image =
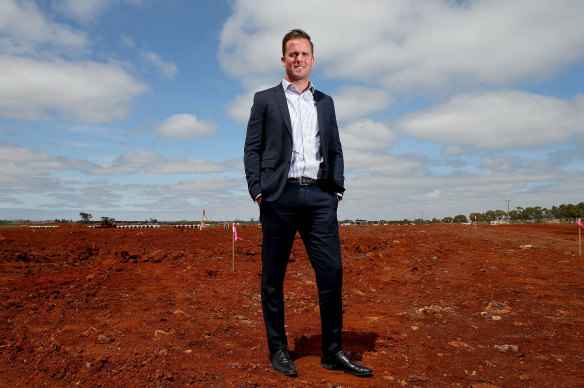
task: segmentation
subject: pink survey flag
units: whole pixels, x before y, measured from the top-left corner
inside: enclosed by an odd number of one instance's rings
[[[584,224],[582,223],[581,219],[578,219],[577,223],[580,227],[584,228]]]
[[[232,228],[234,237],[234,241],[241,240],[243,239],[238,237],[236,227],[234,222],[232,225]]]

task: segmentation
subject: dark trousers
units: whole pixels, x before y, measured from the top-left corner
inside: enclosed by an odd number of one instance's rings
[[[261,201],[260,218],[263,233],[261,293],[263,314],[266,328],[269,351],[273,352],[287,347],[287,339],[285,334],[283,284],[290,253],[297,230],[303,240],[311,264],[315,272],[318,289],[322,334],[322,349],[324,353],[332,353],[341,350],[342,310],[342,265],[337,217],[338,200],[335,195],[326,192],[316,185],[302,186],[296,183],[287,183],[282,195],[276,201]]]

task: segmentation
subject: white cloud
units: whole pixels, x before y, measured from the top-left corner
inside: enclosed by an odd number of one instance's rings
[[[584,176],[582,171],[560,171],[500,171],[489,173],[429,174],[422,171],[409,174],[371,174],[347,177],[345,186],[347,190],[339,207],[339,220],[348,218],[387,219],[420,218],[423,211],[425,218],[452,216],[489,210],[506,209],[506,199],[510,199],[512,209],[518,206],[541,206],[550,208],[561,203],[577,203],[581,201],[581,193],[584,188]]]
[[[340,136],[343,149],[343,155],[345,167],[345,175],[351,175],[357,173],[368,173],[394,175],[410,174],[419,169],[423,164],[424,158],[419,155],[410,154],[404,155],[393,155],[389,153],[389,149],[393,144],[397,138],[394,132],[388,127],[381,123],[370,121],[372,120],[364,119],[352,123],[341,128],[340,132]]]
[[[210,136],[216,133],[219,129],[218,125],[215,123],[203,120],[199,120],[195,115],[187,114],[177,114],[168,118],[163,122],[158,124],[155,129],[156,133],[163,136],[176,139],[189,139],[206,136]]]
[[[163,60],[159,55],[154,52],[146,50],[141,49],[137,49],[137,45],[135,41],[132,37],[122,34],[120,38],[121,44],[130,49],[136,50],[143,59],[146,64],[145,68],[151,67],[162,77],[168,79],[174,79],[178,72],[178,68],[174,63]]]
[[[0,116],[28,120],[47,120],[56,115],[64,119],[90,123],[103,123],[127,117],[129,110],[129,104],[134,97],[146,91],[147,87],[114,62],[104,63],[93,61],[66,60],[65,57],[76,57],[89,53],[90,45],[85,32],[57,21],[46,13],[32,0],[2,0],[0,4]],[[102,1],[86,0],[80,1],[60,0],[47,5],[69,16],[74,15],[81,23],[98,16],[117,1]],[[165,62],[157,61],[156,66],[163,66]]]
[[[234,101],[229,104],[227,108],[227,112],[228,116],[234,120],[239,123],[247,123],[250,115],[250,111],[253,104],[253,97],[256,91],[251,91],[244,95],[237,96]]]
[[[37,54],[41,45],[51,45],[55,49],[80,49],[85,47],[88,43],[85,33],[73,29],[66,25],[47,20],[44,14],[39,10],[34,1],[28,0],[15,1],[11,0],[2,0],[0,4],[0,52],[14,54]]]
[[[497,156],[484,158],[481,164],[482,167],[495,171],[508,172],[518,171],[522,168],[525,161],[521,158],[505,155],[501,155]]]
[[[112,0],[58,0],[53,3],[54,8],[61,13],[81,23],[87,23],[95,20],[112,4]]]
[[[244,166],[243,157],[244,156],[232,159],[231,159],[225,162],[225,163],[233,169],[238,170],[242,172],[244,171]]]
[[[341,127],[340,132],[341,142],[345,151],[348,150],[378,152],[386,152],[397,139],[396,134],[387,126],[381,123],[373,121],[369,119],[363,119],[358,121],[353,122]]]
[[[113,6],[125,3],[136,5],[142,4],[143,0],[53,0],[53,8],[62,14],[82,24],[86,24],[94,22],[104,13]]]
[[[2,172],[1,176],[21,177],[26,176],[32,176],[47,175],[46,170],[62,170],[66,168],[66,165],[62,159],[53,156],[45,152],[24,147],[19,146],[15,144],[3,141],[0,141],[0,169]]]
[[[550,160],[546,160],[538,159],[540,160],[535,160],[527,164],[526,167],[530,169],[549,171],[556,167],[556,163]]]
[[[137,95],[146,91],[147,87],[116,65],[91,62],[78,63],[61,60],[46,62],[12,56],[0,55],[0,115],[6,117],[33,120],[49,119],[51,111],[55,111],[64,118],[90,123],[99,123],[108,122],[125,117],[129,111],[129,102]]]
[[[532,94],[520,91],[503,90],[478,94],[456,96],[446,103],[418,112],[406,115],[394,125],[399,133],[413,136],[427,141],[453,143],[463,146],[471,146],[479,149],[496,150],[512,148],[538,147],[565,142],[576,136],[584,134],[584,113],[576,103],[558,98]]]
[[[351,175],[355,173],[371,173],[380,176],[380,175],[393,176],[411,175],[417,172],[423,167],[424,159],[422,156],[413,154],[409,155],[403,155],[399,156],[388,154],[373,153],[348,149],[344,154],[345,167],[346,175]]]
[[[258,91],[264,90],[270,87],[275,86],[278,81],[275,81],[271,84],[265,84],[257,85],[252,89],[246,93],[242,95],[237,96],[227,107],[227,112],[228,116],[234,120],[239,123],[247,123],[249,118],[250,112],[253,102],[254,94]]]
[[[392,100],[391,96],[385,91],[381,89],[353,85],[342,87],[336,90],[332,95],[334,99],[336,115],[338,121],[352,120],[387,109]]]
[[[177,158],[141,151],[131,151],[117,157],[112,163],[99,165],[82,160],[53,156],[45,152],[21,146],[0,140],[0,203],[7,207],[25,205],[56,209],[85,209],[90,202],[92,209],[113,208],[152,210],[152,207],[140,207],[136,199],[144,200],[143,204],[159,204],[158,210],[166,209],[175,201],[184,200],[183,209],[191,201],[200,201],[195,196],[203,196],[205,202],[213,203],[215,211],[224,210],[221,204],[227,195],[232,195],[245,185],[244,179],[202,178],[197,180],[162,183],[137,184],[132,182],[135,178],[130,178],[127,184],[114,184],[108,178],[121,175],[135,176],[141,173],[155,175],[220,173],[230,170],[232,161],[222,163],[196,158]],[[52,171],[72,170],[86,175],[81,181],[71,179],[63,180],[55,176]],[[105,179],[86,179],[93,175],[109,177]]]
[[[28,206],[30,199],[34,197],[38,198],[39,202],[46,203],[49,196],[61,197],[66,195],[73,189],[67,185],[74,185],[71,181],[67,184],[52,174],[53,171],[63,171],[68,168],[67,159],[53,156],[45,152],[20,146],[0,140],[0,205],[5,206]]]
[[[281,39],[289,28],[302,27],[311,35],[315,44],[315,68],[331,78],[382,85],[393,92],[418,90],[444,93],[446,88],[464,89],[480,85],[500,86],[504,84],[537,81],[548,79],[584,57],[584,30],[580,26],[584,3],[577,0],[538,1],[520,0],[511,2],[504,0],[461,2],[435,0],[422,2],[374,0],[356,2],[347,0],[299,0],[291,3],[275,2],[271,0],[242,0],[234,2],[233,14],[223,26],[219,56],[221,68],[248,87],[274,79],[283,73],[279,59]],[[310,9],[298,24],[297,9]],[[352,21],[347,29],[347,20]]]
[[[182,158],[166,157],[162,162],[149,165],[144,169],[145,172],[151,174],[173,174],[196,173],[211,173],[224,172],[228,170],[227,165],[212,161],[196,158]]]
[[[157,70],[162,77],[171,79],[175,78],[178,70],[175,64],[171,62],[167,62],[163,60],[156,54],[153,52],[149,51],[143,53],[145,59],[149,63]]]
[[[184,158],[166,157],[162,155],[144,151],[130,151],[116,158],[111,164],[93,165],[84,167],[83,170],[87,173],[93,175],[128,175],[141,172],[158,175],[186,174],[223,172],[229,169],[227,165],[220,163],[197,158]]]
[[[120,38],[120,42],[125,46],[129,48],[135,48],[136,45],[134,39],[131,37],[123,34]]]
[[[282,25],[286,25],[285,19],[281,19],[279,24],[275,19],[283,15],[283,11],[291,6],[287,3],[268,1],[238,1],[233,3],[234,13],[224,25],[220,36],[219,59],[221,67],[229,74],[238,79],[247,87],[252,88],[260,84],[273,81],[284,74],[280,60],[281,54],[278,54],[281,43],[281,36],[287,31],[283,31]],[[273,47],[275,50],[267,50],[266,47]]]
[[[254,204],[246,193],[239,195],[233,195],[239,188],[245,184],[243,177],[239,179],[222,179],[206,177],[201,179],[172,182],[165,184],[128,184],[119,186],[116,191],[120,193],[132,192],[132,196],[128,197],[121,201],[111,201],[111,204],[124,210],[128,209],[146,211],[153,213],[163,213],[159,218],[176,220],[185,219],[200,219],[202,209],[206,209],[207,216],[212,220],[234,219],[237,211],[245,208],[254,209]],[[92,189],[87,189],[87,195],[91,196]]]
[[[442,150],[442,153],[444,156],[455,157],[461,156],[463,151],[462,147],[461,147],[457,145],[449,145]]]
[[[348,173],[357,173],[398,174],[409,173],[420,167],[423,161],[421,157],[412,155],[398,156],[389,154],[389,149],[397,139],[397,135],[385,124],[367,119],[361,119],[342,126],[339,129],[342,146],[345,165],[345,171]]]
[[[10,177],[10,179],[21,179],[22,177],[47,176],[50,170],[73,170],[92,175],[101,175],[106,176],[134,174],[140,172],[158,175],[187,174],[198,174],[224,172],[238,167],[233,160],[223,163],[197,158],[182,158],[170,157],[145,151],[130,151],[115,158],[111,163],[96,164],[84,160],[61,157],[56,157],[45,152],[21,146],[0,140],[0,177]]]

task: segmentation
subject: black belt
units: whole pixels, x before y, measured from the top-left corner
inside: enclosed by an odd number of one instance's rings
[[[318,183],[317,182],[317,180],[312,178],[302,177],[298,178],[290,178],[286,181],[290,183],[295,183],[300,185],[302,186],[306,186],[314,184]]]

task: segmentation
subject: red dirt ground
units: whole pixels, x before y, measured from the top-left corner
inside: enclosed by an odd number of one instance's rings
[[[0,229],[0,386],[233,386],[314,386],[318,387],[443,386],[505,387],[584,386],[584,258],[578,257],[578,230],[576,225],[488,225],[372,226],[340,227],[344,267],[344,347],[355,359],[374,369],[374,377],[364,379],[320,368],[320,327],[314,275],[299,239],[295,243],[285,285],[287,321],[291,354],[299,371],[299,378],[287,378],[273,371],[269,364],[259,296],[261,228],[241,225],[238,231],[243,240],[236,243],[236,269],[233,273],[231,231],[216,227],[199,230],[160,229],[92,229],[67,224],[56,229]]]

